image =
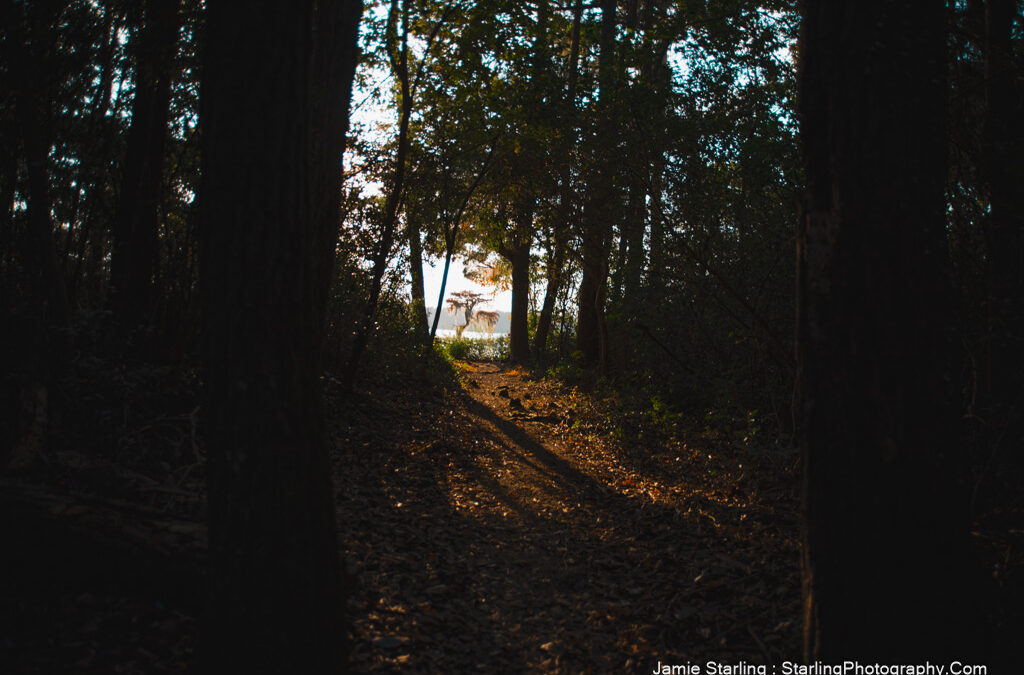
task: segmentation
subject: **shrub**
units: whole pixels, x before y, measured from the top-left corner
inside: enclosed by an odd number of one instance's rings
[[[499,360],[508,357],[508,337],[489,338],[439,337],[435,344],[438,351],[443,357],[449,360]]]

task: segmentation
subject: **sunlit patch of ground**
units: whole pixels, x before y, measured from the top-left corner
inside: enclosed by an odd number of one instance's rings
[[[454,360],[452,363],[458,371],[463,372],[477,372],[479,368],[478,364],[472,361]]]
[[[508,377],[519,377],[524,378],[529,376],[529,372],[521,366],[515,366],[505,371],[505,375]]]
[[[505,672],[615,672],[707,659],[773,663],[797,655],[799,589],[795,492],[792,455],[677,430],[635,428],[623,433],[615,409],[585,393],[491,363],[458,362],[464,390],[380,393],[348,409],[348,424],[335,430],[339,447],[351,449],[337,460],[342,538],[356,581],[349,609],[352,626],[356,670],[382,673],[396,668],[441,673],[483,669]]]

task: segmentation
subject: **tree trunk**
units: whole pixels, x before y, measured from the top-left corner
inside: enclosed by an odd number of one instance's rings
[[[512,268],[512,304],[510,334],[510,360],[514,363],[525,363],[530,356],[528,326],[531,252],[534,212],[533,205],[519,209],[514,225],[513,241],[511,245],[500,244],[497,252],[508,260]]]
[[[420,229],[410,222],[407,226],[407,232],[410,254],[411,294],[414,328],[418,339],[425,344],[429,343],[430,329],[426,312],[422,247]]]
[[[668,257],[666,253],[666,233],[662,187],[666,162],[663,153],[659,148],[651,168],[651,190],[649,210],[650,226],[650,234],[648,246],[648,264],[644,290],[645,311],[660,307],[665,291],[665,267]]]
[[[555,307],[563,282],[567,242],[565,241],[566,225],[560,222],[555,225],[551,240],[547,266],[545,295],[538,321],[533,350],[538,359],[543,360],[547,349],[547,344],[550,333]]]
[[[530,353],[528,337],[528,312],[530,281],[529,277],[531,244],[527,241],[513,249],[508,256],[512,267],[512,304],[510,334],[510,360],[514,363],[523,363],[527,361]]]
[[[207,672],[279,672],[336,673],[343,667],[342,584],[339,567],[335,510],[319,376],[324,317],[340,211],[341,171],[361,4],[276,1],[240,10],[233,2],[208,1],[202,108],[201,271],[204,317],[210,561],[208,599],[201,656]]]
[[[577,344],[584,366],[600,365],[603,370],[607,365],[602,355],[605,354],[603,310],[611,220],[610,212],[615,209],[617,198],[613,193],[614,187],[612,176],[616,159],[612,150],[615,131],[612,115],[613,88],[615,81],[615,52],[616,0],[602,0],[601,36],[599,62],[599,120],[594,138],[593,170],[588,187],[588,198],[584,215],[582,242],[582,276],[578,299]]]
[[[952,293],[944,235],[944,187],[946,179],[946,95],[944,2],[933,1],[924,5],[882,0],[851,6],[826,0],[805,0],[800,82],[807,193],[800,234],[799,335],[803,417],[801,433],[806,521],[803,557],[806,661],[832,661],[862,658],[883,662],[920,662],[961,655],[970,620],[965,602],[970,589],[964,574],[968,511],[959,477],[965,476],[952,393]]]
[[[638,310],[638,304],[641,298],[641,283],[645,256],[644,245],[644,238],[646,227],[646,198],[647,194],[640,176],[635,174],[631,180],[625,224],[626,251],[623,278],[622,305],[625,316],[636,317]]]
[[[48,126],[44,102],[50,96],[45,87],[46,79],[38,74],[53,49],[50,32],[54,18],[50,13],[55,7],[28,8],[29,31],[25,31],[19,8],[9,4],[4,11],[11,19],[8,31],[12,78],[17,88],[15,95],[15,114],[20,128],[27,171],[27,247],[25,259],[30,267],[42,272],[32,283],[37,289],[34,294],[46,307],[47,323],[54,332],[55,358],[59,364],[71,357],[73,350],[70,331],[71,307],[65,278],[58,258],[51,214]]]
[[[431,324],[429,337],[432,343],[435,338],[443,305],[447,280],[454,248],[452,245],[447,245],[445,259],[437,304],[435,308],[434,316]]]
[[[595,217],[593,208],[584,217],[584,231],[582,241],[582,277],[578,293],[578,312],[576,341],[577,349],[581,354],[582,364],[588,367],[598,364],[599,358],[598,311],[602,305],[597,299],[604,282],[598,278],[604,267],[602,258],[606,255],[598,225],[587,221]]]
[[[0,160],[0,275],[0,306],[11,307],[15,296],[14,290],[16,286],[14,273],[16,257],[14,223],[14,200],[17,183],[17,154],[6,138],[0,147],[3,156]]]
[[[80,183],[83,194],[83,205],[76,249],[74,267],[69,279],[74,303],[87,296],[87,280],[91,282],[94,289],[102,286],[97,277],[105,276],[102,270],[106,266],[99,262],[104,256],[97,251],[102,249],[107,229],[97,216],[109,183],[108,178],[111,140],[110,126],[106,119],[112,102],[115,65],[115,49],[121,28],[120,8],[109,6],[104,10],[104,42],[99,51],[100,76],[95,89],[95,105],[90,114],[90,122],[92,138],[88,148],[89,161],[82,161]]]
[[[1016,408],[1024,374],[1020,361],[1024,323],[1024,174],[1024,107],[1015,87],[1015,79],[1019,76],[1013,60],[1012,35],[1015,3],[1011,0],[987,0],[985,53],[988,114],[985,131],[984,167],[990,193],[990,209],[988,226],[990,302],[990,349],[988,375],[993,437],[1006,436],[1003,443],[1015,450],[999,457],[999,463],[1015,481],[1024,477],[1024,454],[1018,442],[1022,434],[1021,412]]]
[[[608,298],[615,311],[621,306],[629,236],[627,232],[629,225],[629,207],[628,202],[623,214],[623,219],[619,226],[617,235],[613,232],[611,239],[612,243],[609,258],[610,277],[608,281]]]
[[[123,328],[135,327],[149,322],[155,295],[154,279],[158,258],[158,234],[161,200],[165,139],[167,135],[171,85],[178,33],[180,0],[148,0],[145,4],[143,23],[136,52],[135,89],[120,198],[113,225],[113,247],[111,261],[111,283],[116,319]]]
[[[668,115],[672,72],[667,59],[667,48],[660,44],[651,55],[649,80],[656,105],[652,113],[652,131],[650,141],[650,163],[647,173],[649,184],[649,201],[646,207],[649,224],[649,237],[646,249],[647,263],[645,276],[641,281],[643,307],[638,309],[644,313],[661,308],[665,285],[664,272],[667,258],[665,250],[666,240],[663,194],[663,177],[666,166],[666,150],[670,136]]]

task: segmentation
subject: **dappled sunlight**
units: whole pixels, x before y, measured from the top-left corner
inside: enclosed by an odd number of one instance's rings
[[[352,430],[372,419],[403,419],[380,426],[382,450],[351,457],[340,494],[355,496],[341,507],[345,547],[361,585],[349,611],[363,650],[355,658],[367,671],[413,664],[428,670],[445,670],[459,658],[438,647],[442,630],[449,645],[453,629],[467,645],[485,643],[517,665],[512,669],[574,671],[600,657],[601,671],[636,666],[652,657],[687,659],[725,648],[731,653],[784,654],[796,643],[797,567],[795,517],[772,529],[764,525],[773,514],[794,509],[789,473],[773,473],[783,500],[762,503],[743,471],[756,458],[737,455],[732,446],[659,438],[652,429],[642,444],[601,428],[602,403],[591,395],[491,363],[467,362],[459,369],[463,387],[434,401],[408,402],[398,395],[353,411]]]

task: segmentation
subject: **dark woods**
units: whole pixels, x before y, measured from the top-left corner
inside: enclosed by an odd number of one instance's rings
[[[476,346],[434,336],[445,299],[425,294],[424,264],[467,265],[477,278],[513,293],[506,360],[585,392],[614,392],[622,413],[738,438],[774,452],[799,447],[804,643],[786,646],[792,659],[1019,663],[1003,644],[1021,627],[1020,539],[1024,472],[1024,200],[1024,22],[1020,2],[670,2],[658,0],[287,2],[251,5],[192,0],[0,2],[0,535],[19,558],[0,570],[1,628],[12,631],[11,669],[46,673],[42,647],[48,594],[125,587],[183,608],[203,626],[196,644],[176,640],[182,662],[217,672],[334,672],[346,662],[344,602],[352,583],[340,563],[335,488],[342,448],[328,438],[333,418],[380,387],[404,386],[412,397],[455,386],[450,359]]]
[[[881,659],[908,659],[926,653],[950,659],[967,652],[973,621],[968,606],[978,595],[967,561],[969,510],[966,475],[969,457],[960,432],[963,405],[957,399],[956,299],[945,232],[947,163],[947,98],[945,8],[938,2],[927,9],[879,5],[852,16],[830,3],[807,3],[802,46],[801,109],[807,192],[800,228],[799,358],[803,396],[801,445],[805,479],[806,537],[804,556],[806,657],[812,660],[856,653],[867,643]]]

